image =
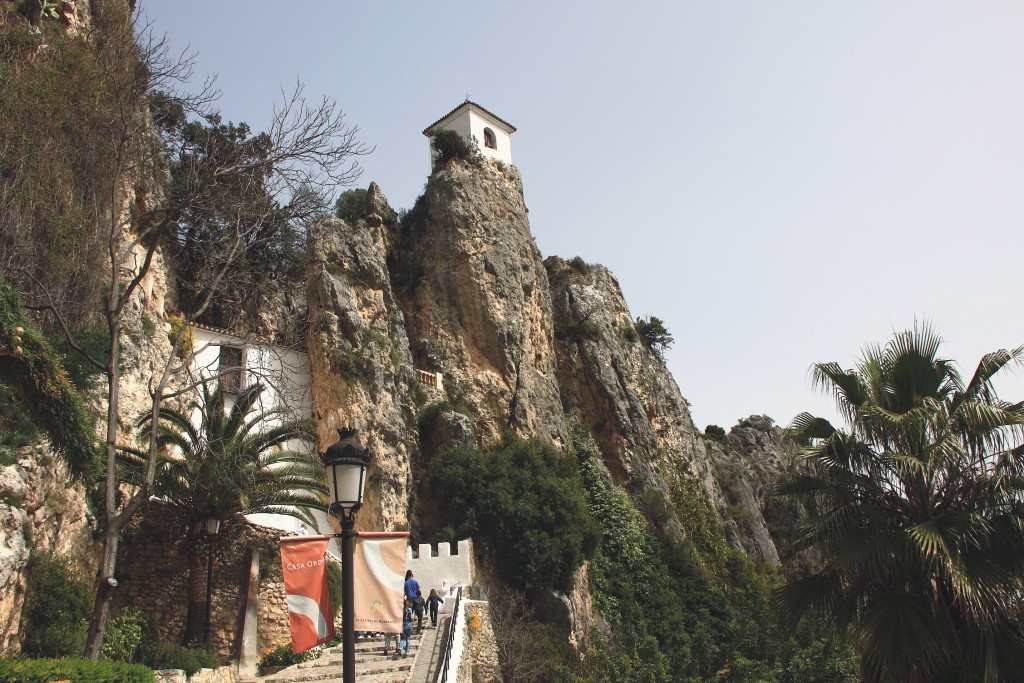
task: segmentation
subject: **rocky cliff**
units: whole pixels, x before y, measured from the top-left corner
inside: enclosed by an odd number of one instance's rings
[[[723,499],[703,441],[692,422],[687,403],[659,354],[646,345],[634,330],[634,322],[615,277],[603,266],[551,257],[544,261],[550,277],[558,342],[558,371],[565,404],[581,418],[601,450],[605,465],[616,482],[630,489],[641,508],[673,534],[692,535],[678,513],[692,502],[682,500],[688,494],[697,494],[719,507]],[[675,507],[676,514],[664,514],[664,510]]]
[[[431,175],[424,194],[403,222],[402,236],[392,258],[399,301],[405,314],[412,355],[417,368],[442,373],[450,402],[465,406],[474,417],[473,424],[481,445],[493,444],[506,429],[564,446],[567,441],[556,377],[550,295],[540,255],[530,232],[520,176],[515,168],[491,159],[452,160]]]
[[[798,467],[798,445],[784,437],[783,430],[775,426],[771,418],[761,415],[742,419],[725,434],[708,430],[705,440],[716,478],[724,492],[719,507],[730,543],[751,556],[778,566],[788,559],[792,569],[797,571],[812,558],[788,558],[787,553],[797,528],[806,518],[807,511],[799,502],[771,496],[772,490],[781,477]]]
[[[240,337],[307,348],[310,363],[313,412],[321,451],[337,439],[336,428],[353,426],[375,455],[358,524],[363,529],[416,529],[418,483],[430,466],[430,456],[452,444],[489,448],[508,430],[568,449],[567,411],[600,447],[602,461],[612,481],[623,486],[657,532],[676,540],[721,533],[706,515],[720,513],[731,544],[775,565],[799,511],[764,501],[767,490],[792,461],[792,453],[769,424],[751,418],[720,438],[704,439],[696,431],[685,399],[658,352],[640,338],[616,278],[604,267],[553,257],[544,262],[531,234],[521,177],[514,166],[472,155],[436,167],[416,205],[401,221],[375,185],[370,186],[361,218],[317,220],[307,230],[308,267],[305,280],[282,282],[269,294],[218,302]],[[0,652],[15,638],[24,566],[31,546],[85,556],[90,527],[82,491],[46,484],[49,459],[27,456],[0,474]],[[160,253],[125,315],[124,374],[120,414],[126,442],[131,424],[149,404],[151,383],[170,355],[165,314],[177,306],[173,268]],[[574,642],[582,649],[592,632],[607,631],[589,595],[586,564],[576,578],[577,590],[563,601]],[[127,180],[121,208],[124,235],[129,237],[133,218],[151,213],[147,203],[164,179],[151,177]],[[66,19],[70,27],[88,21],[88,12],[75,10]],[[136,584],[132,596],[144,601],[149,578]],[[430,430],[420,423],[430,407],[436,408]]]
[[[309,253],[308,304],[310,316],[309,353],[311,366],[314,410],[321,450],[337,441],[337,428],[348,426],[359,429],[359,438],[375,455],[367,487],[366,513],[358,516],[362,528],[388,530],[408,528],[410,464],[418,451],[415,396],[422,394],[412,362],[404,315],[394,296],[386,259],[398,232],[397,216],[374,184],[368,191],[366,217],[350,223],[330,218],[311,225],[308,233]]]
[[[82,485],[71,483],[67,468],[43,446],[20,449],[16,462],[0,469],[0,653],[13,654],[20,650],[20,620],[27,580],[25,569],[32,554],[53,554],[76,558],[85,576],[96,569],[95,549],[91,533],[94,518],[89,510]]]

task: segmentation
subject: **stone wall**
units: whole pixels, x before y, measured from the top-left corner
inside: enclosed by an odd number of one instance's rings
[[[203,536],[194,552],[188,548],[187,525],[170,506],[154,501],[140,518],[131,525],[125,540],[126,557],[119,564],[119,587],[113,603],[114,610],[127,606],[136,607],[152,615],[165,638],[179,643],[184,635],[190,577],[194,571],[205,592],[207,548]],[[281,531],[251,524],[240,517],[224,521],[214,543],[213,595],[211,619],[213,648],[225,660],[238,657],[252,550],[259,549],[260,559],[257,648],[261,652],[279,642],[290,642],[287,607],[283,584],[278,541]]]
[[[463,649],[459,661],[456,679],[457,683],[472,683],[477,680],[489,683],[500,680],[497,645],[490,616],[489,603],[475,600],[463,600],[459,618],[464,639]],[[475,670],[478,676],[472,675]]]
[[[234,671],[233,667],[226,666],[215,669],[201,669],[188,678],[183,670],[159,670],[154,672],[155,683],[237,683],[238,677]]]

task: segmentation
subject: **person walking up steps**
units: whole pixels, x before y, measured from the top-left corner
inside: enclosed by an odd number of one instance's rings
[[[413,611],[411,601],[407,598],[404,602],[402,630],[401,638],[399,642],[398,650],[402,652],[402,656],[407,657],[410,651],[413,622]]]
[[[426,601],[432,628],[437,628],[437,624],[438,610],[443,601],[440,597],[436,589],[432,589]]]
[[[417,588],[416,596],[413,600],[413,608],[417,623],[417,633],[422,633],[422,629],[425,610],[425,601],[422,595],[422,591]]]
[[[405,576],[406,580],[405,581],[404,588],[405,598],[410,601],[414,601],[420,589],[420,583],[414,578],[412,570],[408,570]]]

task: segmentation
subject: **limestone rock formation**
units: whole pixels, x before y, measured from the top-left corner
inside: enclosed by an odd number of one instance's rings
[[[96,567],[95,550],[91,535],[92,520],[82,486],[71,482],[67,468],[43,446],[20,449],[16,463],[0,468],[0,654],[9,655],[17,653],[20,647],[19,626],[27,579],[25,572],[31,553],[52,553],[75,558],[84,576],[91,576]]]
[[[709,436],[705,439],[716,477],[724,494],[719,510],[726,523],[726,531],[731,544],[741,549],[748,555],[779,566],[785,556],[796,529],[806,517],[806,511],[799,502],[771,496],[772,490],[781,477],[797,465],[797,445],[784,438],[782,430],[774,426],[772,419],[762,415],[742,419],[724,436]]]
[[[530,232],[520,176],[515,168],[493,160],[480,158],[467,160],[453,159],[430,176],[425,192],[403,222],[402,236],[393,258],[398,294],[407,322],[412,353],[417,368],[443,373],[449,401],[467,406],[475,416],[474,425],[481,446],[491,445],[508,429],[564,447],[566,435],[556,378],[550,296],[540,255]]]
[[[689,480],[699,482],[709,501],[718,506],[722,497],[703,443],[694,427],[687,404],[661,358],[637,338],[629,311],[615,277],[604,267],[550,257],[544,262],[549,272],[559,346],[559,374],[566,405],[580,415],[601,450],[606,466],[616,483],[627,485],[639,501],[655,492],[670,502]],[[676,518],[664,520],[670,532],[687,534]]]
[[[324,449],[338,440],[337,428],[348,427],[358,428],[360,441],[375,454],[367,486],[365,512],[358,517],[362,528],[382,530],[407,528],[410,462],[418,451],[416,419],[417,406],[414,397],[422,394],[411,359],[403,314],[396,301],[387,267],[387,254],[397,231],[397,217],[375,185],[371,185],[367,197],[367,217],[350,223],[337,219],[326,219],[311,225],[308,232],[309,248],[308,304],[310,316],[309,352],[312,375],[314,415],[318,425],[319,448]]]

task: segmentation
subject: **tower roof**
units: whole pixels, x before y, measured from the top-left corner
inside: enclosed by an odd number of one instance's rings
[[[502,119],[483,107],[467,99],[458,106],[423,130],[425,136],[431,136],[433,130],[451,118],[467,108],[475,111],[492,120],[496,124],[506,129],[506,132],[510,134],[517,130],[513,125]]]

